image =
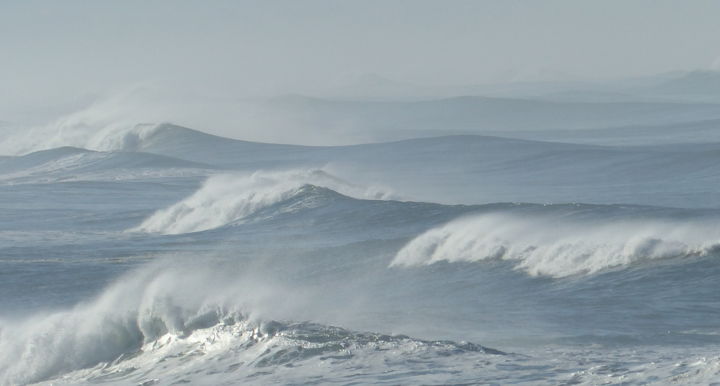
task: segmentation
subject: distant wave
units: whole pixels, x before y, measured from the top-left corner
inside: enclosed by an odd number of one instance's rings
[[[260,369],[278,366],[296,366],[312,358],[332,358],[334,362],[349,361],[364,354],[374,356],[383,351],[416,355],[425,354],[440,358],[468,353],[482,355],[503,353],[474,344],[445,341],[424,341],[407,337],[358,332],[312,323],[281,322],[264,319],[265,313],[300,306],[301,298],[297,293],[269,283],[267,279],[232,276],[223,272],[197,266],[180,266],[163,261],[126,275],[94,300],[68,310],[52,312],[19,321],[0,321],[0,385],[33,383],[68,373],[74,373],[64,378],[68,383],[138,381],[152,373],[163,373],[165,381],[174,377],[192,377],[196,370],[202,370],[205,381],[216,370],[219,375],[245,370],[248,377]],[[237,382],[238,374],[234,373],[231,379]]]
[[[720,250],[720,233],[716,225],[699,221],[693,222],[665,220],[621,220],[579,221],[558,217],[535,215],[486,214],[474,217],[463,218],[432,229],[415,238],[399,251],[390,266],[416,266],[433,264],[439,262],[470,262],[498,259],[517,261],[516,268],[535,276],[563,277],[580,274],[591,274],[610,268],[627,266],[637,262],[678,257],[702,256]]]
[[[165,122],[157,123],[131,123],[126,121],[110,122],[87,122],[65,118],[47,126],[32,128],[22,131],[17,131],[0,139],[0,155],[9,156],[25,155],[36,152],[60,148],[76,148],[102,152],[142,152],[158,154],[195,161],[211,161],[215,162],[245,160],[250,152],[253,160],[270,151],[272,156],[286,156],[289,151],[305,148],[301,146],[270,144],[243,141],[214,135]]]
[[[143,153],[111,152],[100,152],[71,147],[62,147],[53,149],[34,152],[23,156],[0,158],[0,182],[13,183],[31,183],[76,180],[122,180],[139,178],[198,175],[206,175],[216,167],[155,154]]]
[[[348,183],[321,170],[311,169],[277,172],[256,172],[248,175],[236,174],[223,174],[210,177],[198,191],[189,197],[169,207],[156,212],[131,231],[176,234],[202,231],[216,228],[243,220],[263,209],[267,208],[304,193],[308,193],[313,186],[328,188],[347,196],[370,199],[386,199],[395,198],[393,193],[374,188],[365,188]],[[309,196],[281,210],[285,212],[316,206],[320,204],[316,197]]]
[[[32,152],[62,147],[72,147],[88,149],[98,151],[133,151],[139,148],[142,143],[154,135],[161,129],[163,125],[147,124],[128,124],[122,123],[118,124],[88,125],[70,120],[61,120],[52,125],[29,129],[7,137],[0,143],[0,154],[11,155],[20,155]]]

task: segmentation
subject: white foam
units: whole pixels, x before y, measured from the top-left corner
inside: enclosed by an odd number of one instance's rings
[[[122,354],[130,354],[166,335],[185,336],[196,330],[217,324],[222,320],[250,320],[241,310],[261,310],[268,307],[277,307],[283,302],[267,300],[267,296],[275,297],[282,289],[273,289],[248,279],[230,278],[223,273],[198,266],[189,267],[175,266],[169,261],[161,261],[127,275],[105,291],[96,299],[67,310],[45,313],[20,321],[0,321],[0,385],[33,383],[55,375],[112,361]]]
[[[492,259],[516,260],[516,267],[534,275],[561,277],[585,273],[594,273],[608,268],[626,266],[640,261],[675,257],[704,255],[720,246],[720,234],[715,226],[701,222],[651,221],[608,221],[592,223],[542,216],[521,217],[512,215],[491,214],[457,220],[430,230],[412,240],[400,250],[390,266],[408,266],[427,265],[439,262],[480,261]]]

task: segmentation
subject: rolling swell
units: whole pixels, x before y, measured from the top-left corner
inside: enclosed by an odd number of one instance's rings
[[[166,234],[181,234],[209,230],[284,215],[283,223],[292,224],[308,210],[325,206],[346,224],[362,232],[389,225],[374,224],[368,221],[384,221],[381,213],[391,211],[395,217],[406,221],[392,225],[394,237],[409,237],[410,241],[397,252],[390,267],[427,265],[439,262],[474,262],[497,259],[515,262],[515,268],[534,276],[564,277],[582,274],[592,274],[609,269],[625,267],[646,262],[675,258],[708,256],[720,251],[720,234],[717,230],[718,214],[712,211],[687,210],[653,207],[577,204],[547,205],[515,203],[501,203],[467,206],[392,201],[393,194],[373,188],[365,188],[346,182],[320,170],[310,169],[279,172],[257,172],[249,175],[231,174],[213,176],[193,195],[169,207],[156,212],[130,231]],[[384,206],[367,205],[367,198],[388,200]],[[358,211],[363,214],[346,219],[347,215]],[[452,221],[441,224],[443,217]]]

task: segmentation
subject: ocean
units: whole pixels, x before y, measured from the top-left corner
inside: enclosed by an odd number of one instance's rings
[[[134,126],[101,134],[90,142],[54,142],[17,155],[0,156],[0,385],[32,384],[203,385],[266,384],[707,384],[720,381],[720,193],[720,144],[699,142],[634,145],[461,135],[438,136],[349,146],[322,147],[257,143],[219,137],[171,124]]]

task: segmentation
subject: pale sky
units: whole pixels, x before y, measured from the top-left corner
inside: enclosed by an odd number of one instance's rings
[[[515,1],[509,0],[487,1],[292,1],[50,1],[3,0],[0,4],[0,120],[82,103],[96,96],[135,85],[153,85],[173,93],[209,99],[217,97],[263,95],[312,90],[338,86],[364,74],[378,74],[391,79],[424,84],[470,84],[524,80],[612,78],[684,70],[720,67],[720,1],[675,1],[655,0],[633,1]]]

